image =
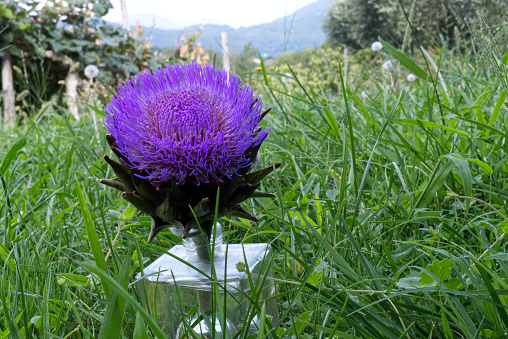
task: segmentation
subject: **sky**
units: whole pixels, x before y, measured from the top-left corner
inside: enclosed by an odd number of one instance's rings
[[[182,27],[197,24],[204,24],[208,23],[221,24],[225,24],[234,28],[245,27],[269,22],[293,13],[298,9],[318,0],[200,0],[126,0],[128,14],[131,16],[135,14],[149,14],[164,17],[171,21],[173,25]],[[114,22],[121,22],[120,0],[111,0],[113,7],[104,19]],[[136,22],[128,22],[131,26]]]

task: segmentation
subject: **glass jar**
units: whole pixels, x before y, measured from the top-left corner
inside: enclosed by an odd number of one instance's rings
[[[274,326],[278,321],[277,303],[275,299],[276,290],[273,278],[273,270],[269,267],[272,251],[268,244],[239,244],[229,245],[223,244],[221,226],[217,224],[208,247],[199,230],[189,234],[183,241],[183,245],[175,246],[143,270],[143,280],[140,272],[137,277],[137,288],[139,300],[151,315],[155,315],[162,330],[172,338],[190,338],[194,336],[205,338],[214,338],[233,337],[239,332],[252,334],[258,331],[259,318],[258,311],[264,303],[267,317]],[[257,296],[255,305],[251,305],[252,295]],[[250,277],[246,272],[250,272]]]

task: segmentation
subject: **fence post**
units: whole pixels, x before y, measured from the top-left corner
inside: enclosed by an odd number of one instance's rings
[[[230,57],[229,53],[228,42],[227,33],[225,32],[221,32],[221,43],[223,55],[223,69],[226,71],[230,71],[231,69]]]
[[[2,62],[2,81],[3,103],[3,120],[6,127],[14,127],[15,123],[15,113],[14,96],[13,79],[11,57],[10,51],[7,49],[3,51]]]
[[[122,19],[122,27],[128,31],[130,30],[129,23],[127,8],[126,4],[126,0],[120,0],[121,5]]]

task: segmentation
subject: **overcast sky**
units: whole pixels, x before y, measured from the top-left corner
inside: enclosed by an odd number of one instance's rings
[[[237,28],[243,26],[250,26],[270,22],[276,19],[293,13],[298,9],[318,0],[198,0],[126,0],[129,15],[143,13],[148,14],[152,14],[167,18],[181,26],[209,23],[224,24]],[[120,0],[111,0],[113,7],[105,18],[106,20],[116,22],[121,22]],[[130,22],[131,26],[136,23]]]

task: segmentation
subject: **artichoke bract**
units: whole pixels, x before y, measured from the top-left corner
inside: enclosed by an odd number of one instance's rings
[[[171,65],[153,72],[140,73],[122,84],[105,109],[106,117],[105,125],[110,133],[106,137],[112,151],[118,158],[118,163],[105,155],[105,159],[117,177],[113,179],[100,179],[101,183],[123,191],[122,196],[138,209],[152,217],[152,223],[148,243],[164,228],[171,226],[173,233],[185,238],[192,229],[199,228],[209,239],[217,206],[217,217],[236,216],[257,222],[257,218],[239,204],[250,197],[274,197],[269,193],[256,191],[262,179],[281,163],[252,172],[261,145],[270,131],[257,126],[270,109],[264,111],[261,99],[255,95],[251,87],[242,83],[235,74],[210,66],[191,63]]]

